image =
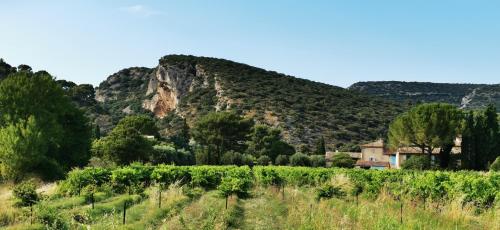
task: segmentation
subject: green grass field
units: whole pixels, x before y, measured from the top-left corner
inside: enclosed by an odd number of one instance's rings
[[[119,194],[115,195],[97,194],[94,208],[82,197],[77,196],[69,198],[65,197],[49,199],[40,203],[34,209],[35,217],[40,209],[52,210],[54,218],[59,218],[69,229],[121,229],[500,229],[500,213],[496,207],[480,213],[472,207],[462,207],[457,203],[442,204],[430,202],[426,204],[408,201],[398,202],[382,192],[376,199],[360,197],[357,203],[355,197],[335,198],[317,201],[314,194],[315,189],[310,187],[285,187],[284,191],[274,187],[255,186],[250,192],[250,196],[244,199],[232,195],[228,200],[228,208],[225,207],[225,199],[214,190],[201,192],[196,196],[187,197],[180,186],[170,186],[170,188],[162,192],[161,208],[158,204],[158,191],[156,187],[150,187],[142,195]],[[56,224],[44,225],[37,221],[30,225],[29,208],[5,207],[11,204],[2,204],[1,216],[3,221],[7,216],[18,215],[2,227],[9,229],[57,229],[61,227]],[[123,204],[127,201],[126,219],[123,225]]]

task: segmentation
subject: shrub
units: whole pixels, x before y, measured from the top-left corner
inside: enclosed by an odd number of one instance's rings
[[[253,155],[247,154],[243,154],[243,165],[253,166],[255,161],[256,161],[255,157]]]
[[[332,158],[332,167],[349,168],[353,168],[356,162],[355,160],[351,158],[349,154],[345,153],[337,153],[339,154],[335,154]]]
[[[422,170],[429,169],[431,165],[429,160],[427,156],[413,156],[411,157],[402,163],[401,167],[404,169]]]
[[[275,165],[287,165],[289,162],[288,156],[286,155],[278,155],[275,160]]]
[[[55,229],[59,230],[64,229],[69,229],[69,225],[68,224],[57,210],[58,209],[48,206],[38,206],[36,210],[36,218],[40,223],[44,225],[45,229]]]
[[[326,165],[326,163],[324,155],[312,155],[311,157],[310,155],[311,166],[314,167],[325,167]]]
[[[346,193],[339,187],[329,184],[326,184],[316,189],[316,199],[318,200],[326,198],[326,199],[335,198],[342,198],[346,196]]]
[[[497,157],[495,161],[490,165],[490,171],[496,171],[496,172],[500,171],[500,157]]]
[[[225,165],[237,165],[239,166],[244,165],[243,155],[240,153],[232,151],[227,151],[229,152],[224,153],[221,159],[221,163]]]
[[[290,157],[290,164],[293,166],[310,166],[311,164],[310,158],[306,155],[301,153],[296,153]]]
[[[260,165],[264,166],[269,165],[269,164],[271,161],[270,157],[266,155],[262,155],[264,156],[260,156],[257,160],[258,165]]]
[[[17,203],[20,206],[30,206],[34,204],[39,200],[39,196],[36,191],[36,185],[32,182],[34,181],[24,181],[14,186],[13,191],[12,191],[15,198],[18,200]]]

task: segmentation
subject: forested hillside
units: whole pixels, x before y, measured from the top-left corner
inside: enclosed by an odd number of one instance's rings
[[[467,109],[485,108],[488,104],[493,104],[500,109],[500,85],[472,84],[433,83],[427,82],[412,82],[390,81],[374,81],[372,82],[359,82],[354,84],[349,87],[350,90],[378,96],[386,99],[413,104],[419,103],[440,102],[449,103]]]
[[[155,117],[164,137],[175,134],[178,128],[185,124],[191,127],[198,118],[210,112],[231,110],[253,119],[258,122],[282,129],[286,141],[297,146],[311,147],[323,137],[328,149],[353,150],[357,144],[385,136],[389,122],[398,114],[405,110],[405,106],[338,87],[311,81],[226,60],[221,59],[180,55],[169,55],[160,59],[159,64],[156,68],[133,67],[121,70],[111,75],[96,88],[88,84],[78,85],[69,81],[57,80],[67,94],[78,107],[84,110],[86,114],[103,135],[109,132],[120,119],[128,115],[137,114],[146,114]],[[0,78],[5,78],[8,74],[18,71],[32,71],[28,65],[13,67],[2,60],[0,64]]]
[[[160,120],[163,129],[175,125],[172,121],[185,119],[188,125],[192,125],[197,118],[211,111],[234,110],[259,122],[283,129],[286,140],[295,145],[304,144],[311,145],[323,136],[330,148],[352,149],[355,144],[384,136],[389,122],[405,108],[402,106],[338,87],[298,78],[222,59],[177,55],[170,55],[162,58],[157,68],[129,68],[112,75],[98,87],[96,98],[108,114],[97,116],[101,127],[107,127],[106,122],[114,123],[127,114],[150,113]]]

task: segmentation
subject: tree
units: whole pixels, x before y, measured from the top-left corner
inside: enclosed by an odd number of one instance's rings
[[[119,122],[115,128],[116,129],[120,130],[121,129],[133,129],[135,130],[142,135],[146,135],[158,137],[160,136],[154,120],[150,117],[145,115],[132,115],[123,118]]]
[[[0,130],[0,166],[1,174],[7,179],[13,179],[17,181],[23,176],[25,171],[30,171],[37,168],[40,164],[44,163],[44,158],[47,153],[48,146],[48,142],[34,117],[30,117],[27,121],[21,121],[10,124]]]
[[[271,163],[271,159],[270,157],[266,155],[264,155],[260,156],[257,160],[257,163],[260,165],[265,166],[269,165],[270,161]]]
[[[318,140],[316,144],[315,154],[318,155],[325,155],[326,153],[325,141],[323,136],[321,136]]]
[[[91,134],[87,119],[80,110],[73,105],[59,84],[48,74],[42,72],[35,74],[28,71],[22,71],[11,75],[0,83],[0,127],[6,132],[17,136],[17,142],[4,137],[2,145],[11,150],[10,156],[18,156],[9,160],[1,160],[3,167],[12,168],[8,164],[17,164],[22,162],[13,162],[12,159],[22,159],[25,154],[22,149],[30,147],[19,147],[19,145],[32,145],[36,142],[31,142],[28,137],[23,137],[22,130],[35,130],[44,136],[37,141],[43,142],[44,147],[36,150],[39,162],[37,167],[25,167],[23,174],[37,171],[41,176],[56,177],[62,176],[56,169],[68,170],[73,167],[85,165],[90,157],[89,151]]]
[[[194,139],[204,150],[198,150],[197,156],[201,151],[205,155],[202,162],[209,164],[219,164],[223,153],[232,150],[238,152],[243,152],[246,148],[246,143],[250,129],[253,125],[253,121],[242,117],[233,112],[216,112],[214,113],[210,113],[202,117],[196,122],[192,130],[192,136]]]
[[[149,159],[150,155],[153,151],[152,143],[144,137],[145,135],[157,133],[151,118],[144,116],[129,116],[122,119],[110,133],[109,135],[93,142],[92,153],[97,157],[101,157],[114,162],[120,165],[128,164],[135,161],[145,161]]]
[[[248,144],[248,148],[247,152],[255,156],[255,157],[268,156],[273,162],[278,154],[287,155],[291,155],[295,153],[295,149],[290,145],[282,140],[281,130],[269,127],[265,125],[256,125],[251,129],[250,138]]]
[[[310,156],[311,166],[314,167],[325,167],[326,165],[325,155],[312,155]]]
[[[278,155],[275,160],[275,165],[287,165],[289,162],[288,156],[286,155]]]
[[[290,164],[293,166],[311,166],[311,162],[310,158],[306,155],[302,153],[296,153],[290,157]]]
[[[425,156],[413,156],[403,162],[401,166],[404,169],[423,170],[430,169],[431,164],[430,163],[429,159]]]
[[[483,170],[487,169],[489,164],[490,164],[499,156],[498,149],[500,146],[500,135],[497,112],[494,106],[491,105],[482,111],[470,112],[466,115],[463,127],[462,136],[462,167],[466,169]]]
[[[490,171],[492,171],[499,172],[500,170],[500,156],[498,157],[497,157],[495,161],[490,165]]]
[[[338,153],[334,155],[333,155],[331,160],[332,162],[332,167],[351,168],[353,168],[356,162],[354,159],[352,159],[350,155],[346,153]]]
[[[448,165],[450,150],[454,145],[454,140],[459,133],[462,119],[462,112],[452,105],[440,103],[431,103],[429,104],[421,104],[411,109],[407,112],[397,117],[391,124],[389,128],[389,145],[393,148],[397,148],[407,146],[414,146],[420,148],[423,154],[427,154],[430,161],[432,153],[436,148],[440,148],[440,166],[445,169]]]

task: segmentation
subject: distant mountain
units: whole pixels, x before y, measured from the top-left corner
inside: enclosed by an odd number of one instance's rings
[[[159,64],[156,68],[143,68],[135,67],[122,70],[110,76],[97,87],[95,99],[105,112],[96,116],[96,122],[106,131],[121,118],[129,114],[150,114],[158,119],[158,123],[162,126],[164,135],[168,135],[176,125],[175,123],[184,120],[190,126],[201,116],[211,111],[235,110],[245,116],[254,118],[258,122],[281,128],[286,139],[291,143],[296,145],[305,144],[310,146],[323,135],[329,148],[352,149],[355,144],[372,140],[385,135],[389,123],[398,114],[404,110],[404,106],[400,106],[395,103],[338,87],[293,77],[235,62],[221,59],[180,55],[169,55],[160,59]]]
[[[482,108],[489,104],[494,104],[500,110],[500,84],[489,85],[485,84],[461,84],[441,83],[419,82],[384,81],[375,81],[371,82],[359,82],[350,86],[349,90],[381,97],[390,100],[412,104],[424,102],[443,102],[453,104],[461,108],[468,109],[473,109]]]

